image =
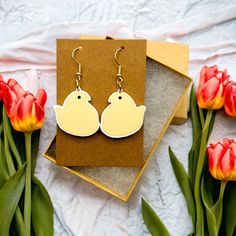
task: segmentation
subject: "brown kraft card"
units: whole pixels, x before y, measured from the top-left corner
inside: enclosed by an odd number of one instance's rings
[[[75,82],[78,66],[73,60],[71,56],[73,50],[77,47],[82,46],[83,50],[76,53],[76,58],[82,66],[82,76],[80,84],[81,88],[90,94],[92,99],[90,102],[97,110],[100,118],[103,111],[109,104],[108,99],[112,93],[118,91],[118,86],[116,80],[116,76],[118,67],[114,59],[114,54],[117,49],[124,45],[124,50],[119,55],[119,60],[122,66],[122,72],[123,78],[122,89],[132,97],[138,106],[144,104],[146,69],[146,40],[87,40],[57,39],[57,104],[62,105],[67,95],[76,89]],[[136,133],[128,137],[118,139],[107,137],[99,130],[91,136],[87,137],[78,137],[67,134],[59,128],[57,128],[56,145],[56,162],[58,165],[71,166],[107,166],[140,167],[143,163],[143,127]]]

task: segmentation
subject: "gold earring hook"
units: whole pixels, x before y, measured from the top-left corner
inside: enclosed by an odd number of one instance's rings
[[[121,51],[124,50],[124,46],[122,46],[118,49],[117,49],[114,55],[114,58],[116,62],[119,66],[122,65],[118,62],[117,58],[117,54]]]
[[[78,70],[76,74],[76,87],[77,91],[81,90],[80,86],[81,74],[82,74],[81,70],[81,68],[82,70],[81,65],[78,61],[75,56],[76,51],[80,51],[84,48],[81,46],[80,46],[76,48],[72,51],[72,59],[76,62],[74,63],[78,64]]]
[[[122,88],[122,84],[123,80],[122,75],[122,69],[121,65],[118,61],[117,59],[117,55],[120,51],[124,50],[124,46],[122,46],[118,49],[117,49],[114,55],[114,58],[116,62],[118,65],[118,72],[116,76],[117,76],[117,83],[119,87],[119,90],[117,90],[121,93],[123,91]]]
[[[80,64],[77,60],[75,56],[76,51],[80,51],[84,48],[81,46],[80,46],[76,48],[72,51],[72,58],[75,62],[76,64],[80,65]]]

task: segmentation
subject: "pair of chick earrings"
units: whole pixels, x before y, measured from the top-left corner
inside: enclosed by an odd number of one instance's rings
[[[94,106],[90,103],[91,99],[90,95],[85,91],[81,89],[80,84],[82,68],[80,63],[76,60],[75,53],[78,51],[82,50],[82,47],[75,48],[72,53],[72,58],[78,65],[78,71],[76,74],[76,90],[70,93],[66,98],[62,106],[58,105],[54,106],[55,113],[58,126],[65,132],[72,135],[82,137],[87,137],[97,132],[99,128],[107,136],[113,138],[121,138],[129,136],[137,132],[142,127],[146,108],[144,105],[137,107],[132,97],[122,90],[122,83],[123,81],[121,64],[117,61],[117,54],[125,49],[123,46],[115,51],[114,58],[118,66],[117,81],[118,87],[118,91],[112,93],[108,99],[109,104],[102,113],[101,118],[101,122],[99,122],[99,116],[97,111]]]

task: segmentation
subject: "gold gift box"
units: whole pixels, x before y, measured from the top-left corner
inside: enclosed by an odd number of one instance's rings
[[[176,113],[179,113],[180,119],[177,118],[177,123],[181,123],[186,120],[187,106],[187,100],[186,96],[192,81],[192,79],[186,75],[188,68],[188,46],[184,44],[179,44],[151,41],[147,41],[147,71],[145,104],[147,108],[144,124],[144,162],[142,168],[124,167],[61,167],[103,190],[124,201],[127,201],[131,195],[135,187],[147,166],[156,149],[168,127],[171,123]],[[55,147],[56,136],[47,149],[44,155],[46,158],[56,164]]]

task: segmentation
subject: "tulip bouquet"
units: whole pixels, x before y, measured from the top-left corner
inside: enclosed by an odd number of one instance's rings
[[[53,208],[51,200],[45,188],[36,176],[34,176],[34,171],[39,141],[39,129],[42,127],[44,119],[44,105],[47,98],[45,90],[39,89],[36,96],[29,92],[24,90],[14,79],[10,79],[6,83],[2,76],[0,76],[0,142],[0,232],[0,236],[14,235],[27,236],[33,235],[53,236]]]
[[[199,83],[196,94],[193,86],[191,91],[190,100],[190,114],[192,123],[193,135],[193,143],[188,156],[188,174],[185,170],[182,164],[169,147],[169,154],[172,166],[178,183],[186,200],[188,211],[192,219],[193,227],[194,232],[190,235],[203,236],[218,236],[216,235],[232,236],[236,235],[236,181],[236,151],[236,142],[232,139],[226,138],[208,146],[208,140],[213,128],[216,111],[224,107],[225,113],[232,117],[236,117],[236,83],[230,80],[226,70],[220,71],[216,65],[211,67],[205,66],[201,69]],[[157,236],[163,236],[170,235],[167,229],[147,202],[142,198],[142,210],[144,221],[151,234]]]

